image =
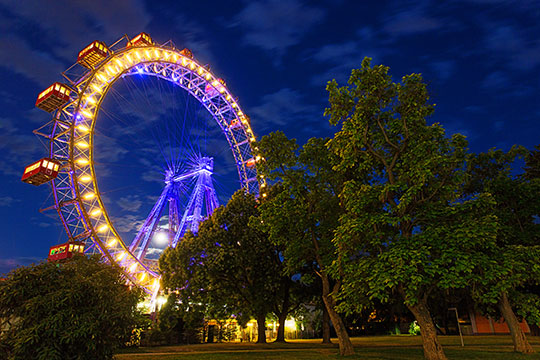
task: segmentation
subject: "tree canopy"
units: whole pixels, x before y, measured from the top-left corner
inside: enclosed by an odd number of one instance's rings
[[[528,290],[539,285],[540,269],[538,262],[540,255],[540,224],[537,220],[540,213],[540,179],[531,176],[534,165],[533,156],[529,155],[524,174],[515,175],[516,160],[531,154],[523,147],[515,146],[507,152],[495,149],[472,156],[469,162],[470,179],[467,187],[470,194],[489,192],[493,197],[496,204],[492,210],[498,221],[497,241],[489,260],[483,267],[472,293],[475,300],[489,312],[502,314],[508,325],[514,342],[514,350],[528,354],[534,350],[530,347],[514,313],[514,309],[533,324],[540,322],[540,294]]]
[[[497,226],[496,217],[490,214],[494,202],[490,194],[480,193],[473,197],[464,196],[463,188],[466,177],[467,141],[459,133],[448,138],[440,124],[429,125],[426,120],[435,111],[420,74],[405,75],[399,83],[394,83],[389,74],[389,68],[381,65],[371,67],[371,59],[365,58],[360,69],[353,70],[347,86],[340,87],[334,80],[328,86],[330,107],[326,111],[332,124],[342,126],[327,145],[338,158],[334,169],[347,178],[339,197],[346,209],[334,239],[339,256],[336,271],[344,272],[341,309],[355,311],[365,306],[359,294],[384,301],[396,295],[401,297],[420,325],[426,359],[447,359],[436,336],[436,331],[427,304],[430,294],[437,289],[466,287],[476,269],[488,260],[484,254],[494,244]]]
[[[141,297],[140,290],[128,288],[119,268],[101,262],[99,257],[90,257],[78,256],[65,263],[41,263],[31,266],[18,268],[9,273],[4,281],[0,281],[0,318],[9,322],[8,330],[0,335],[0,348],[6,359],[41,359],[46,360],[81,359],[112,359],[114,350],[129,340],[133,329],[141,318],[136,307]]]
[[[266,315],[274,310],[275,299],[272,297],[280,283],[281,273],[279,255],[265,233],[255,226],[250,225],[250,219],[258,217],[257,203],[254,196],[239,189],[232,197],[226,206],[218,207],[210,217],[201,224],[197,235],[188,232],[176,248],[168,248],[160,258],[160,271],[163,277],[163,286],[172,291],[178,291],[180,300],[186,304],[201,303],[208,305],[207,315],[211,317],[227,317],[234,314],[242,323],[255,316],[258,323],[258,342],[265,342],[265,323]]]
[[[336,295],[342,283],[339,275],[331,276],[328,268],[336,259],[334,246],[332,242],[333,232],[337,228],[339,216],[342,212],[337,195],[340,190],[342,183],[338,174],[332,170],[332,153],[324,146],[328,139],[312,138],[299,151],[295,139],[290,140],[281,132],[276,132],[262,138],[257,145],[259,153],[265,159],[261,164],[259,170],[273,184],[266,199],[260,204],[262,224],[268,233],[271,241],[282,247],[288,271],[292,274],[301,272],[310,267],[322,281],[322,299],[337,333],[342,356],[355,353],[342,320],[336,310]]]

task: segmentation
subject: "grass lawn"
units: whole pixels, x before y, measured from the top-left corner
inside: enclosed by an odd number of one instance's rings
[[[334,345],[324,345],[318,340],[292,340],[284,344],[272,344],[260,345],[252,343],[234,343],[202,344],[178,346],[168,346],[136,349],[117,354],[115,360],[158,360],[195,359],[200,360],[247,359],[301,359],[336,359],[341,358],[338,354],[337,339],[332,339]],[[506,360],[521,359],[540,360],[540,353],[536,353],[532,355],[522,355],[514,353],[511,338],[507,336],[464,336],[465,347],[461,347],[459,336],[445,336],[440,338],[446,354],[449,359],[473,360],[477,359],[494,360]],[[376,336],[352,338],[356,352],[355,356],[347,357],[351,359],[394,360],[423,359],[423,354],[420,336]],[[540,337],[528,337],[536,352],[540,351]]]

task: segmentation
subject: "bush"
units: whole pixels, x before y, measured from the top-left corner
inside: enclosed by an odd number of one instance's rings
[[[136,307],[142,295],[139,290],[128,288],[119,268],[101,262],[99,256],[89,257],[79,256],[66,263],[44,263],[18,268],[9,273],[4,281],[0,282],[0,318],[11,318],[16,319],[8,330],[0,335],[0,342],[4,358],[11,359],[61,360],[66,359],[112,359],[114,350],[130,341],[132,331],[140,318]]]

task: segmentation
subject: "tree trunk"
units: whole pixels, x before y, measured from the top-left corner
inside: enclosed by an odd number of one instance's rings
[[[285,323],[287,316],[287,312],[284,311],[279,314],[278,321],[279,322],[277,336],[275,342],[285,342],[285,334],[284,336],[285,330]]]
[[[284,291],[283,296],[283,301],[281,309],[281,312],[275,314],[278,316],[278,323],[279,321],[277,336],[275,342],[285,342],[285,322],[287,318],[289,312],[290,304],[290,280],[291,279],[287,278],[283,280],[286,281],[283,291]]]
[[[424,357],[427,360],[447,360],[441,345],[437,336],[436,329],[427,306],[427,301],[424,299],[420,299],[416,305],[407,305],[408,309],[412,312],[420,327],[421,334],[423,343]]]
[[[508,299],[507,294],[503,292],[499,301],[498,306],[507,324],[511,334],[514,346],[514,351],[526,354],[532,353],[534,352],[525,335],[512,309]]]
[[[266,318],[266,314],[260,314],[257,316],[258,336],[257,343],[266,343],[266,332],[265,334],[266,328],[266,323],[265,325]]]
[[[354,348],[351,342],[343,322],[339,314],[335,310],[335,301],[330,292],[330,283],[327,275],[323,274],[321,277],[323,290],[323,301],[336,332],[338,339],[339,345],[340,355],[345,356],[350,355],[354,355]]]
[[[330,318],[327,309],[323,302],[322,313],[322,343],[325,344],[331,344],[330,327]]]

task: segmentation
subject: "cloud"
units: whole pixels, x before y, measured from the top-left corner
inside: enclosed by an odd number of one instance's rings
[[[429,64],[430,67],[435,74],[435,76],[444,81],[445,80],[449,79],[455,71],[456,64],[454,61],[450,60],[442,60],[440,61],[434,61]]]
[[[113,217],[112,221],[116,230],[122,233],[131,233],[135,234],[135,233],[143,224],[146,218],[141,218],[135,215],[127,214],[120,217]],[[132,239],[124,239],[127,244]]]
[[[510,81],[508,77],[504,72],[500,71],[495,71],[490,73],[486,76],[482,82],[482,87],[487,90],[493,90],[497,91],[503,88],[505,88],[509,85]]]
[[[27,266],[33,263],[37,263],[43,260],[42,258],[34,257],[15,257],[11,258],[0,258],[0,275],[5,274],[14,269],[21,266]]]
[[[386,25],[383,27],[386,32],[393,36],[404,36],[436,30],[442,27],[442,23],[437,19],[427,16],[416,9],[413,9],[408,11],[404,11],[393,16],[385,21]]]
[[[20,199],[16,199],[10,196],[4,196],[0,197],[0,207],[9,207],[15,204],[16,203],[21,201]]]
[[[23,39],[15,35],[4,35],[0,40],[0,66],[19,74],[37,82],[41,86],[45,88],[52,83],[55,79],[59,77],[61,73],[65,68],[65,64],[53,57],[49,54],[39,50],[31,48]]]
[[[269,94],[263,96],[259,105],[251,108],[249,112],[252,118],[256,120],[260,127],[266,129],[270,128],[272,129],[306,121],[311,121],[313,116],[318,110],[317,106],[306,103],[302,94],[298,91],[288,88],[283,88],[276,92]]]
[[[210,63],[214,64],[216,63],[209,41],[205,40],[211,38],[211,34],[207,33],[206,27],[202,25],[193,19],[181,14],[176,17],[176,27],[181,33],[180,37],[181,43],[175,44],[180,48],[186,47],[192,51],[194,55],[194,58],[203,63]]]
[[[275,63],[279,64],[283,55],[284,55],[288,48],[299,43],[302,39],[313,27],[324,19],[325,13],[322,9],[305,4],[299,0],[290,0],[286,1],[276,0],[260,0],[258,1],[250,1],[244,9],[235,17],[233,26],[235,25],[244,29],[243,41],[246,44],[261,48],[275,56]]]
[[[351,69],[360,67],[362,60],[366,57],[371,57],[375,63],[380,62],[379,58],[383,55],[389,53],[388,49],[383,47],[379,47],[373,44],[373,40],[368,38],[364,38],[335,44],[328,44],[321,47],[314,52],[310,57],[321,64],[325,64],[325,71],[312,76],[310,81],[313,86],[325,86],[328,81],[335,79],[341,83],[345,83],[351,73]]]
[[[75,63],[78,52],[93,40],[99,39],[109,43],[119,38],[126,33],[132,36],[145,29],[151,20],[141,0],[120,0],[116,1],[100,0],[92,1],[90,6],[86,0],[60,0],[50,1],[30,0],[28,1],[7,1],[2,4],[5,8],[16,20],[19,28],[38,28],[39,41],[26,37],[21,33],[9,36],[4,36],[0,41],[0,63],[4,66],[37,82],[43,86],[49,85],[70,64]]]
[[[121,198],[116,201],[117,205],[121,207],[122,209],[123,210],[131,212],[137,212],[140,208],[142,204],[142,202],[139,197],[138,195],[129,195]]]
[[[23,169],[21,164],[28,164],[44,153],[44,149],[34,135],[23,135],[15,125],[13,120],[6,118],[0,118],[0,150],[3,155],[3,159],[0,159],[0,174],[20,176]]]
[[[540,64],[540,41],[537,37],[531,38],[527,38],[524,34],[521,28],[513,24],[487,21],[484,25],[485,35],[485,46],[495,57],[504,60],[504,65],[513,69],[526,71],[531,70]]]

